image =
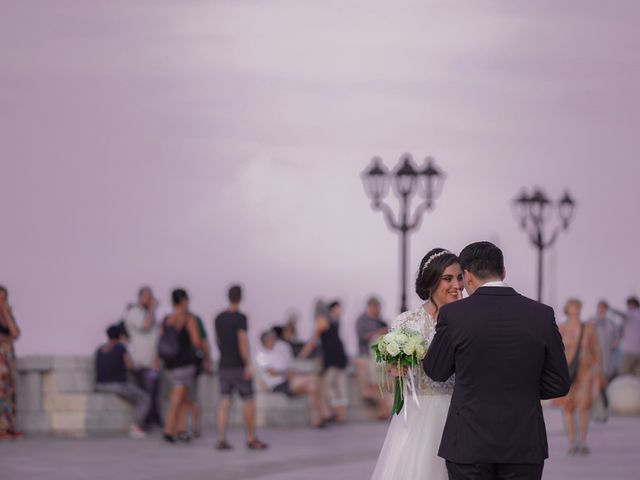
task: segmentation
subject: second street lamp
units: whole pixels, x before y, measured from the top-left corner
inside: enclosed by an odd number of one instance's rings
[[[425,212],[433,208],[435,198],[440,195],[445,175],[435,165],[434,158],[427,157],[423,168],[417,169],[410,154],[406,153],[400,157],[397,167],[391,173],[384,165],[379,157],[373,157],[370,166],[361,174],[366,194],[370,198],[373,210],[382,210],[389,229],[400,234],[401,293],[400,312],[407,311],[407,276],[408,234],[418,228],[422,217]],[[388,194],[392,188],[399,201],[400,211],[396,216],[392,209],[384,200]],[[412,212],[411,201],[418,191],[421,198],[416,208]]]
[[[558,202],[552,202],[541,189],[535,187],[530,194],[524,189],[519,196],[513,200],[513,204],[517,218],[521,227],[527,234],[530,241],[538,251],[537,300],[541,302],[543,289],[544,251],[555,243],[560,232],[567,229],[574,216],[576,203],[567,191]],[[555,209],[556,210],[561,224],[556,226],[551,233],[547,234],[547,224],[552,218]]]

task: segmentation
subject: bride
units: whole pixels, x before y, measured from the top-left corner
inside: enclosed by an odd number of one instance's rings
[[[417,396],[419,405],[414,401],[412,393],[406,394],[403,410],[399,415],[393,416],[371,480],[389,480],[393,479],[414,480],[424,479],[435,480],[447,480],[448,476],[444,460],[437,455],[454,385],[454,377],[449,378],[446,382],[435,382],[425,376],[421,366],[417,365],[414,377],[418,376]],[[392,328],[403,327],[421,332],[430,344],[434,336],[439,307],[460,299],[463,287],[462,271],[456,255],[444,249],[436,248],[427,253],[421,262],[416,281],[416,293],[425,303],[417,309],[400,314],[392,324]]]

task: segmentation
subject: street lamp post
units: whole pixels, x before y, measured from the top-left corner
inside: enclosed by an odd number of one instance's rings
[[[540,188],[534,188],[529,194],[525,188],[512,202],[516,215],[521,227],[526,233],[533,246],[537,249],[538,257],[537,300],[542,302],[543,282],[544,256],[545,250],[553,245],[561,231],[567,230],[575,214],[576,203],[567,191],[559,201],[552,202]],[[548,224],[551,220],[555,209],[561,222],[552,230],[551,235],[547,235]]]
[[[434,208],[434,199],[440,195],[445,175],[436,166],[433,157],[427,157],[422,168],[416,168],[411,155],[406,153],[401,156],[395,169],[391,172],[387,169],[379,157],[373,157],[370,165],[361,175],[366,193],[374,210],[382,210],[389,229],[400,234],[401,294],[401,313],[407,310],[407,288],[408,234],[418,228],[422,217],[425,212]],[[400,210],[397,217],[389,205],[383,201],[392,187],[399,200]],[[412,198],[417,194],[419,198],[419,202],[413,213],[411,206]]]

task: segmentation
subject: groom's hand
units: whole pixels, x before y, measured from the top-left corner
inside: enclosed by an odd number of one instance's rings
[[[395,378],[401,376],[397,366],[395,365],[390,365],[389,368],[389,372],[391,376]],[[406,376],[408,369],[405,365],[403,368],[402,366],[402,376]]]

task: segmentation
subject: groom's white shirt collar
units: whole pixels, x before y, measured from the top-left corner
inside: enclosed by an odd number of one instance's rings
[[[503,281],[491,281],[483,284],[479,287],[477,288],[488,287],[508,287],[508,285]]]

